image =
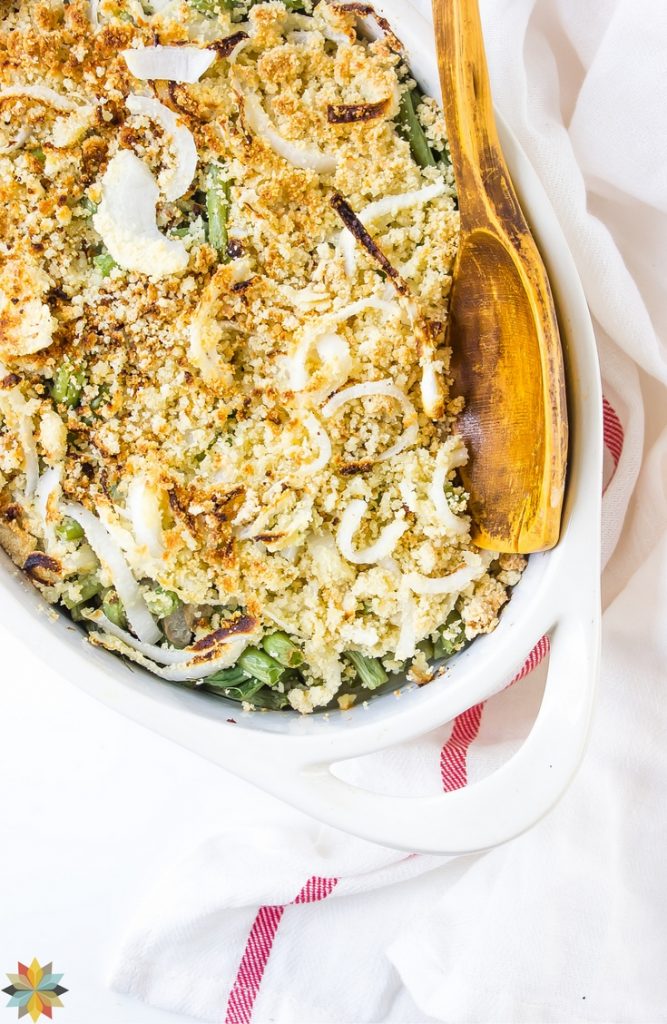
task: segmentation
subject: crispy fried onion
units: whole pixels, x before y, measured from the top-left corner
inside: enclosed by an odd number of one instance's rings
[[[153,98],[131,94],[127,98],[127,106],[132,115],[145,117],[157,123],[165,132],[173,149],[175,160],[174,166],[161,172],[158,181],[166,201],[175,201],[188,191],[197,169],[198,157],[196,146],[192,133],[177,114],[159,101]]]
[[[467,452],[461,443],[455,448],[449,442],[439,450],[436,460],[436,468],[428,491],[429,497],[434,507],[439,520],[449,533],[460,535],[467,533],[469,529],[469,523],[467,519],[456,515],[450,507],[444,490],[448,475],[452,470],[465,464],[467,460]]]
[[[284,138],[276,129],[257,96],[243,85],[238,75],[231,74],[232,83],[238,94],[246,123],[278,155],[297,168],[314,171],[320,174],[332,174],[336,171],[337,163],[336,157],[325,153],[316,147],[305,148],[298,143]]]
[[[9,380],[14,382],[10,388],[0,387],[0,411],[11,426],[15,425],[23,453],[25,479],[24,496],[29,501],[35,493],[39,478],[39,463],[32,416],[34,403],[27,401],[17,387],[20,379],[16,378],[15,382],[4,366],[0,363],[0,381]]]
[[[409,295],[408,285],[371,236],[345,199],[337,192],[331,199],[331,204],[347,230],[342,232],[341,243],[347,274],[352,277],[356,268],[356,259],[354,249],[355,240],[361,244],[391,280],[393,285],[401,295]]]
[[[20,151],[32,136],[33,130],[31,127],[21,127],[16,136],[12,142],[5,146],[0,148],[0,156],[8,156]]]
[[[415,572],[406,574],[404,578],[407,585],[416,595],[441,595],[458,594],[465,590],[468,586],[482,577],[486,571],[487,563],[483,557],[476,553],[465,550],[462,554],[463,566],[446,576],[438,578],[430,578]]]
[[[251,40],[247,32],[243,31],[237,31],[231,35],[210,44],[210,49],[215,50],[217,54],[220,58],[229,60],[231,64],[235,63],[236,59],[244,48],[250,44]]]
[[[345,384],[349,376],[352,366],[349,344],[342,336],[329,329],[372,309],[380,312],[387,316],[401,316],[403,311],[397,302],[390,302],[371,296],[356,301],[331,312],[323,314],[318,323],[309,328],[292,353],[284,359],[290,388],[294,392],[302,391],[308,386],[309,380],[307,369],[307,362],[310,351],[315,346],[319,357],[327,370],[328,392]]]
[[[298,35],[304,41],[319,33],[327,40],[341,46],[350,46],[354,39],[344,31],[335,29],[326,18],[329,6],[325,5],[315,11],[313,16],[296,13],[288,14],[284,22],[284,30]]]
[[[316,457],[304,466],[302,472],[311,476],[324,469],[331,460],[332,452],[332,447],[330,439],[319,420],[311,413],[306,413],[302,419],[312,443],[318,450]]]
[[[371,4],[358,2],[332,4],[334,10],[356,15],[368,32],[372,35],[370,22],[374,21],[391,49],[400,54],[404,53],[404,46],[393,30],[388,20],[377,12]]]
[[[192,84],[197,82],[216,60],[216,51],[212,49],[203,49],[193,45],[175,46],[156,45],[151,47],[142,47],[123,50],[122,55],[133,77],[143,81],[160,80]]]
[[[46,469],[39,478],[35,491],[35,509],[41,521],[44,530],[45,544],[47,550],[54,545],[56,539],[54,521],[59,518],[58,504],[61,488],[62,472],[63,466],[59,466]]]
[[[7,99],[26,97],[52,107],[57,110],[70,113],[75,112],[81,114],[88,113],[92,115],[94,108],[92,104],[81,103],[64,95],[45,85],[15,84],[0,89],[0,101]]]
[[[391,106],[391,98],[387,98],[377,102],[369,102],[353,104],[329,104],[327,108],[327,118],[329,124],[342,125],[367,122],[381,118],[388,112]]]
[[[265,545],[269,551],[283,551],[298,543],[306,530],[311,526],[314,501],[314,495],[307,495],[297,502],[292,491],[284,491],[277,498],[264,508],[250,525],[234,528],[238,540],[251,540]],[[280,521],[280,526],[270,526],[271,521]]]
[[[126,506],[126,513],[132,525],[133,538],[138,546],[144,549],[152,558],[160,559],[164,553],[164,543],[159,496],[155,488],[150,485],[145,475],[139,474],[133,477],[128,487]]]
[[[334,395],[325,405],[321,411],[325,419],[329,418],[343,405],[347,402],[368,397],[381,396],[395,399],[403,407],[404,417],[404,431],[394,445],[381,454],[374,457],[373,461],[378,462],[389,460],[416,442],[419,432],[417,413],[413,404],[403,391],[390,380],[383,380],[353,385]]]
[[[129,633],[113,624],[100,610],[86,613],[86,618],[98,626],[101,632],[91,634],[90,641],[111,650],[123,654],[164,680],[175,682],[196,682],[236,663],[239,657],[259,628],[258,620],[248,615],[240,616],[183,651],[139,641]]]
[[[159,195],[158,185],[146,165],[134,154],[122,149],[110,162],[102,181],[102,201],[93,218],[94,228],[101,236],[112,257],[122,268],[155,277],[163,277],[183,271],[188,265],[188,252],[182,241],[168,238],[160,232],[157,223],[156,212]]]
[[[285,359],[290,391],[301,392],[309,385],[309,376],[307,368],[307,362],[310,351],[314,346],[321,361],[327,369],[328,391],[333,387],[340,386],[347,381],[352,363],[349,345],[345,339],[338,334],[324,331],[320,334],[315,330],[308,330],[291,355]]]
[[[55,585],[62,572],[62,566],[59,560],[41,551],[35,551],[30,554],[23,565],[23,569],[32,580],[45,586]]]
[[[353,277],[356,271],[356,241],[361,243],[374,256],[363,236],[370,237],[365,230],[367,226],[378,220],[393,217],[400,212],[418,205],[423,205],[447,193],[447,185],[443,182],[438,182],[418,190],[386,197],[370,204],[353,217],[356,222],[348,223],[337,209],[347,229],[341,236],[340,243],[348,276]],[[371,240],[372,244],[377,248],[376,243]]]
[[[239,259],[219,269],[206,286],[190,326],[188,356],[191,363],[198,369],[205,380],[222,386],[233,384],[233,369],[220,350],[221,342],[230,334],[244,334],[243,329],[230,320],[223,319],[218,316],[224,296],[236,284],[243,281],[249,273],[249,265],[246,259]]]
[[[439,322],[427,320],[419,316],[413,319],[413,326],[419,357],[419,364],[422,371],[421,388],[422,405],[427,415],[434,420],[442,419],[445,412],[445,406],[444,367],[442,361],[437,359],[437,345],[439,336],[444,336],[444,325]]]
[[[403,311],[398,302],[384,300],[374,296],[370,296],[356,301],[325,315],[325,321],[333,323],[342,323],[370,309],[382,312],[386,317],[395,316],[402,316]]]
[[[357,565],[377,563],[391,556],[399,540],[410,526],[402,515],[383,529],[374,543],[362,549],[354,549],[353,544],[353,539],[360,526],[362,521],[368,510],[368,503],[362,499],[354,499],[348,505],[343,512],[336,538],[337,545],[342,555],[350,562]]]
[[[162,635],[146,604],[140,586],[133,576],[122,551],[98,516],[77,503],[62,503],[61,508],[62,513],[78,522],[85,534],[88,543],[101,563],[107,570],[133,630],[139,639],[146,643],[155,643]]]
[[[395,656],[398,661],[404,661],[414,656],[417,644],[416,625],[416,603],[412,593],[406,583],[398,563],[393,558],[389,557],[380,562],[380,567],[396,578],[399,621],[399,636],[396,647]]]

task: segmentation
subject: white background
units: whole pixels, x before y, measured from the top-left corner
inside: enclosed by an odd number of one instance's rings
[[[81,693],[0,627],[0,989],[9,983],[3,976],[35,957],[43,964],[52,961],[56,972],[64,972],[64,1009],[53,1011],[56,1024],[175,1024],[192,1018],[157,1011],[108,990],[105,972],[142,893],[160,871],[232,820],[248,819],[250,801],[255,815],[286,817],[283,806],[192,754],[150,733]],[[16,1020],[17,1009],[4,1009],[8,997],[0,992],[0,1024]]]

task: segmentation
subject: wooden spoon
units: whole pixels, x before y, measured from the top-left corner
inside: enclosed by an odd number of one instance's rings
[[[460,473],[469,494],[475,544],[489,550],[529,553],[554,547],[559,538],[567,462],[568,432],[563,358],[553,300],[546,271],[517,199],[500,146],[495,122],[477,0],[433,0],[434,23],[450,148],[458,189],[461,219],[460,247],[454,270],[448,335],[453,354],[454,394],[463,396],[466,405],[457,422],[468,448],[471,461]]]

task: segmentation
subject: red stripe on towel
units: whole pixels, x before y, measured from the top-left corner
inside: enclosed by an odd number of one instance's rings
[[[624,429],[616,412],[607,399],[603,397],[603,419],[604,443],[611,456],[614,463],[614,467],[617,468],[622,454],[624,443]]]
[[[285,906],[266,906],[260,908],[250,931],[235,980],[230,992],[224,1024],[247,1024],[251,1019],[253,1007],[257,996],[264,971],[280,921],[285,910]]]
[[[338,878],[323,878],[316,876],[310,878],[293,902],[298,905],[307,903],[318,902],[328,897],[332,892],[338,882]]]
[[[455,719],[451,735],[441,750],[440,765],[443,788],[447,793],[467,786],[467,758],[470,747],[479,734],[484,705],[481,703],[465,711]],[[546,635],[539,640],[519,671],[508,685],[510,686],[526,677],[540,664],[550,651],[550,638]]]
[[[250,1024],[254,1006],[265,970],[269,960],[276,934],[287,905],[279,906],[264,906],[259,909],[250,931],[235,980],[231,989],[225,1017],[225,1024]],[[334,890],[338,882],[338,878],[323,878],[315,876],[307,881],[292,903],[296,905],[318,902],[328,897]]]
[[[478,734],[480,726],[484,704],[481,703],[465,711],[455,719],[450,737],[441,750],[440,766],[443,788],[447,793],[464,787],[467,783],[467,754],[470,746]]]
[[[550,637],[546,635],[541,638],[524,663],[522,667],[512,680],[510,686],[522,680],[541,664],[544,659],[550,652]]]

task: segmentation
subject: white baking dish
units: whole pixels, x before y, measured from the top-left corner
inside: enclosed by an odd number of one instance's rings
[[[602,456],[602,415],[599,370],[592,326],[578,276],[555,215],[534,172],[513,136],[500,122],[501,139],[512,176],[550,271],[566,347],[571,438],[569,480],[563,534],[559,547],[549,554],[533,557],[494,634],[480,639],[450,663],[444,676],[423,688],[407,687],[399,701],[391,693],[371,700],[367,707],[306,718],[284,713],[243,714],[238,706],[210,696],[166,685],[148,674],[86,644],[68,618],[54,615],[28,581],[1,555],[0,596],[5,623],[70,680],[111,707],[330,824],[366,838],[403,849],[449,853],[479,850],[501,843],[530,827],[557,802],[576,771],[585,747],[599,661],[599,569]],[[517,754],[491,777],[466,789],[433,797],[400,798],[370,793],[341,781],[330,772],[331,764],[418,737],[503,688],[540,637],[549,632],[553,644],[543,705],[531,734]],[[401,0],[386,0],[378,4],[408,48],[414,73],[428,93],[440,95],[431,27]]]

